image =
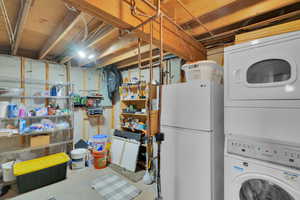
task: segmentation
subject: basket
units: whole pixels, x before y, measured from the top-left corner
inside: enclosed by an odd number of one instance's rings
[[[200,61],[195,63],[187,64],[183,65],[181,69],[185,71],[186,80],[188,81],[197,80],[209,80],[214,81],[220,84],[222,83],[223,77],[223,68],[214,61],[208,60],[204,60],[206,61]]]

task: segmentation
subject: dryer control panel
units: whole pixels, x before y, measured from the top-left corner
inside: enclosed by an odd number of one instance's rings
[[[236,139],[228,138],[227,141],[227,152],[229,153],[247,157],[275,163],[290,167],[299,168],[300,170],[300,147],[294,147],[278,144],[263,142],[254,141],[241,139]]]

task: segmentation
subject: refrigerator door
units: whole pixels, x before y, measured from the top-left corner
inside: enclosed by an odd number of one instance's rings
[[[163,86],[162,99],[162,112],[161,125],[183,128],[198,130],[210,131],[212,130],[211,117],[211,88],[212,86],[210,82],[202,81],[192,81],[187,83],[174,84]]]
[[[211,189],[212,181],[211,175],[212,167],[211,152],[212,134],[205,132],[197,131],[185,129],[168,127],[163,126],[162,130],[165,134],[165,140],[162,144],[161,159],[161,169],[162,191],[163,198],[167,200],[204,199],[212,199],[212,187]]]

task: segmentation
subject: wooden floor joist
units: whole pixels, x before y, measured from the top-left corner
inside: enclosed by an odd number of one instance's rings
[[[130,1],[124,0],[109,0],[111,1],[103,0],[64,0],[69,4],[84,12],[86,12],[93,16],[95,16],[109,24],[111,24],[121,29],[131,29],[137,26],[150,17],[147,16],[153,16],[156,14],[156,10],[142,1],[136,1],[136,6],[138,10],[146,16],[136,16],[132,14],[132,10],[130,5]],[[175,25],[169,21],[165,19],[164,26],[164,38],[163,38],[165,50],[173,53],[189,61],[193,61],[197,60],[206,59],[206,49],[202,45],[189,35],[180,29]],[[150,29],[149,24],[135,31],[140,38],[147,42],[151,41],[150,40]],[[153,41],[155,45],[159,46],[159,29],[160,31],[159,19],[157,19],[154,24],[154,30]]]
[[[19,12],[17,22],[15,29],[15,35],[14,40],[12,46],[12,55],[16,55],[21,41],[23,31],[24,31],[25,26],[28,16],[29,15],[32,2],[32,0],[27,0],[25,1],[24,1],[22,6]]]
[[[99,68],[116,63],[121,61],[124,60],[134,57],[138,56],[138,48],[136,48],[134,49],[129,51],[125,53],[108,60],[106,60],[100,61],[98,66]],[[149,52],[149,45],[147,44],[148,45],[141,46],[140,53],[143,54],[147,52]]]
[[[82,13],[77,13],[69,11],[62,22],[59,25],[53,34],[47,41],[44,45],[42,49],[39,53],[39,59],[44,59],[46,56],[63,38],[74,26],[80,19],[82,17]]]
[[[229,25],[243,20],[248,19],[250,20],[251,18],[277,9],[286,6],[299,2],[299,0],[264,0],[250,6],[225,15],[221,12],[216,12],[216,15],[219,17],[213,16],[217,18],[216,19],[207,23],[205,23],[205,26],[211,31],[213,31]],[[196,36],[203,34],[207,32],[203,27],[198,26],[198,27],[188,30]]]
[[[107,47],[102,49],[98,54],[95,59],[92,60],[94,61],[83,62],[85,63],[80,64],[80,66],[83,66],[88,64],[92,62],[96,62],[97,63],[101,62],[101,60],[105,60],[110,59],[116,56],[118,56],[137,47],[138,43],[138,40],[135,34],[131,34],[129,35],[125,35],[127,36],[117,39],[119,38],[117,38],[110,43]]]

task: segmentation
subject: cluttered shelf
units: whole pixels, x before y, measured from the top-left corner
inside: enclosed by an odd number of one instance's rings
[[[27,119],[32,119],[47,118],[56,118],[65,117],[69,117],[72,115],[68,114],[64,114],[62,115],[52,115],[36,116],[31,116],[19,117],[15,117],[11,118],[7,117],[1,118],[0,116],[0,121],[7,120],[12,120]]]
[[[126,102],[144,102],[148,100],[146,99],[121,99],[121,101]]]
[[[126,129],[133,131],[143,132],[143,133],[147,131],[143,129],[139,129],[134,127],[125,126],[121,126],[121,128]]]
[[[1,95],[0,98],[17,98],[32,99],[70,99],[70,96],[11,96]]]
[[[45,148],[49,148],[51,147],[58,146],[66,144],[70,144],[73,143],[73,140],[69,140],[61,142],[60,142],[44,145],[33,147],[12,147],[8,149],[6,148],[5,150],[1,149],[0,150],[0,156],[4,156],[8,154],[18,153],[30,151],[37,150]]]
[[[50,134],[55,132],[64,131],[68,131],[74,129],[72,128],[58,128],[54,129],[40,131],[37,131],[29,133],[25,133],[21,134],[17,133],[1,133],[0,131],[0,138],[3,137],[8,137],[25,136],[31,136],[45,134]]]
[[[138,113],[124,113],[124,112],[120,114],[125,115],[134,116],[138,116],[147,117],[147,114],[142,113],[144,114]]]

